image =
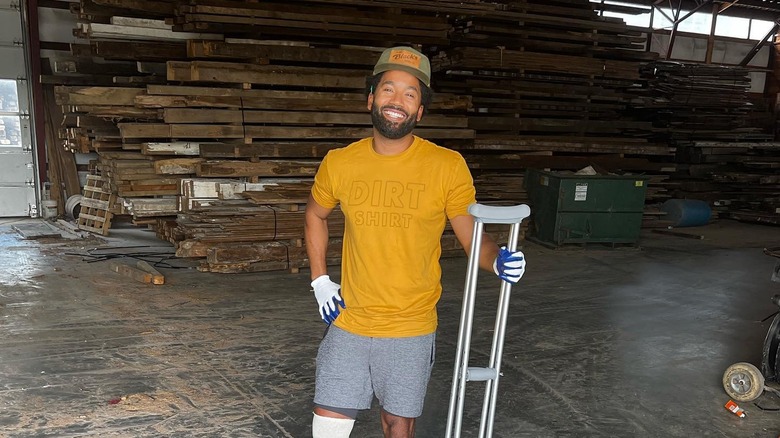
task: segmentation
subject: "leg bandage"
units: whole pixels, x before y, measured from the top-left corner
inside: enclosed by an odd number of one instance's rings
[[[348,438],[354,425],[355,421],[354,419],[348,419],[325,417],[313,414],[312,429],[312,438]]]

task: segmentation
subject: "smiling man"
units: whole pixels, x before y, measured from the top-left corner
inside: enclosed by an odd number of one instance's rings
[[[467,255],[470,250],[474,222],[467,209],[475,200],[475,191],[468,167],[460,154],[412,135],[432,100],[430,63],[426,56],[408,46],[385,49],[367,83],[367,108],[371,113],[374,135],[328,153],[318,170],[306,210],[305,229],[306,246],[311,268],[312,286],[322,319],[329,325],[318,351],[312,432],[314,438],[348,438],[359,410],[369,409],[375,395],[381,407],[381,422],[385,437],[414,437],[415,419],[420,416],[435,355],[435,334],[438,320],[436,306],[441,294],[440,240],[448,219]],[[505,281],[517,282],[524,272],[524,255],[500,249],[486,234],[480,249],[480,267],[494,272]],[[339,204],[345,218],[340,285],[332,281],[327,273],[328,215]]]

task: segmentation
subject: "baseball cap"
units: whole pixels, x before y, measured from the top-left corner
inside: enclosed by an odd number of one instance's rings
[[[380,57],[374,68],[373,75],[392,70],[401,70],[413,75],[430,88],[431,71],[430,62],[427,56],[410,47],[401,46],[386,49]]]

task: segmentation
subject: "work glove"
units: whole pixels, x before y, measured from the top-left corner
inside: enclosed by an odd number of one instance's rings
[[[500,248],[500,251],[493,264],[494,271],[498,277],[507,282],[513,284],[517,283],[523,275],[525,271],[526,262],[524,258],[524,254],[520,251],[512,252],[508,251],[505,246]]]
[[[337,318],[340,312],[339,306],[346,309],[345,304],[340,294],[340,285],[331,281],[329,275],[321,275],[311,282],[314,294],[318,304],[321,317],[324,322],[329,325]]]

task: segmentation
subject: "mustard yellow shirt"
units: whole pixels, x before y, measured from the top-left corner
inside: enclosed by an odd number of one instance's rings
[[[468,214],[467,207],[475,201],[475,191],[470,173],[463,157],[456,152],[415,137],[412,145],[401,154],[390,156],[380,155],[373,150],[371,138],[363,139],[343,148],[330,151],[323,160],[315,178],[312,194],[316,202],[327,209],[340,204],[345,220],[342,260],[341,293],[346,305],[334,324],[354,334],[373,337],[408,337],[433,333],[437,326],[436,305],[441,295],[440,239],[447,219]]]

